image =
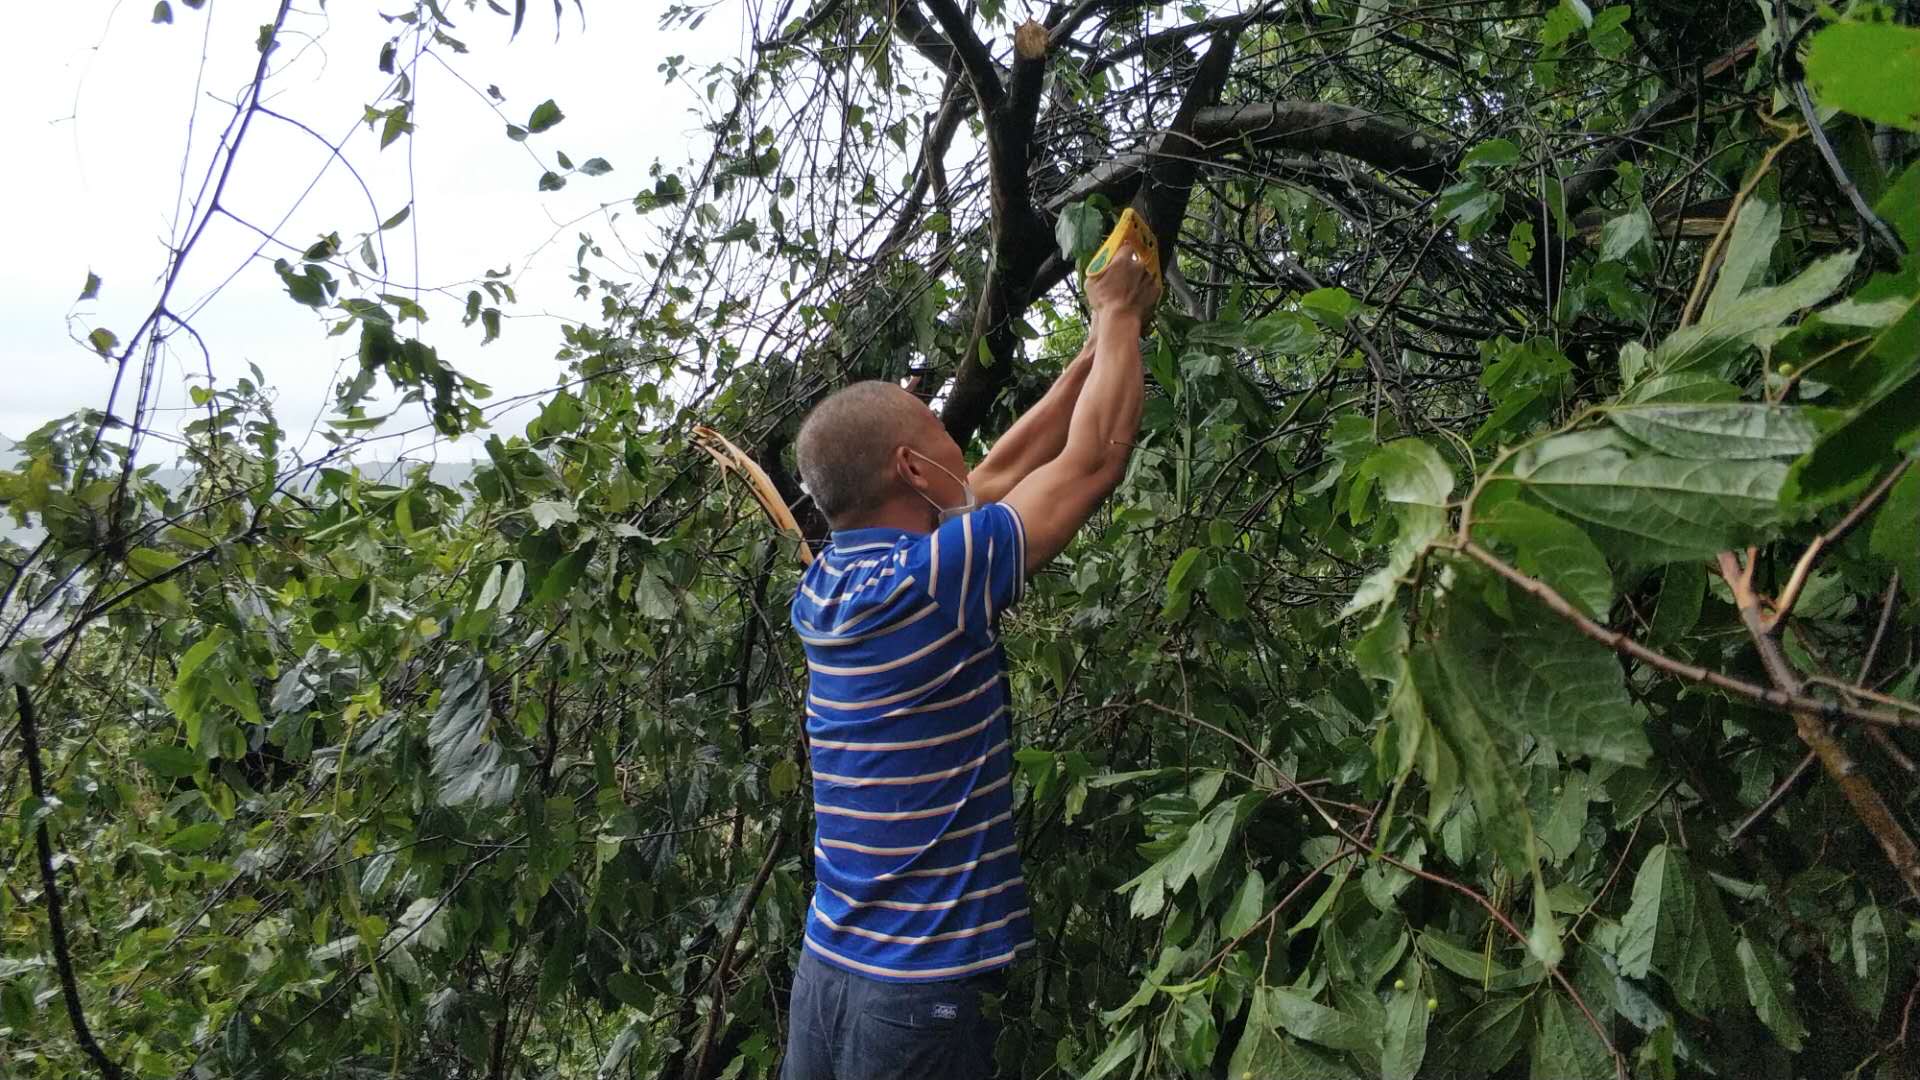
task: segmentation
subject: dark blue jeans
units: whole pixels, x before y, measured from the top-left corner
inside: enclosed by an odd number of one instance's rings
[[[885,982],[856,975],[822,961],[803,947],[792,990],[789,1035],[782,1080],[987,1080],[994,1076],[992,1054],[998,1027],[982,1013],[982,994],[1001,994],[1007,981],[1004,970],[958,980],[920,983]]]

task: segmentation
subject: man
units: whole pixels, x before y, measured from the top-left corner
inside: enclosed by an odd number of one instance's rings
[[[991,1075],[994,1029],[981,1012],[981,992],[997,992],[1008,966],[1034,941],[1012,823],[1010,723],[998,618],[1020,598],[1027,576],[1052,559],[1121,480],[1139,424],[1144,387],[1138,340],[1160,290],[1139,253],[1129,247],[1086,288],[1094,316],[1086,349],[973,471],[931,410],[905,390],[886,382],[855,383],[822,402],[804,422],[796,446],[801,478],[833,528],[830,544],[803,577],[790,614],[808,660],[807,727],[814,778],[816,887],[793,991],[785,1080],[973,1079]]]

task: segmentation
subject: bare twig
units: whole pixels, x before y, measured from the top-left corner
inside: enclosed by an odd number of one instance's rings
[[[1792,771],[1769,794],[1766,799],[1730,832],[1727,839],[1729,843],[1737,843],[1749,832],[1772,814],[1809,771],[1818,757],[1813,751],[1808,751]]]
[[[1845,539],[1886,497],[1911,466],[1913,459],[1907,459],[1891,470],[1832,528],[1810,543],[1795,566],[1787,585],[1781,592],[1776,606],[1771,616],[1764,620],[1764,629],[1771,634],[1777,634],[1780,626],[1795,605],[1812,571],[1825,551]]]
[[[120,1080],[122,1072],[118,1064],[108,1057],[95,1038],[85,1017],[76,975],[71,958],[58,881],[54,867],[52,841],[43,815],[35,827],[36,853],[56,970],[69,1019],[80,1047],[106,1080]],[[26,686],[14,685],[23,752],[34,797],[44,810],[48,799],[33,701]]]

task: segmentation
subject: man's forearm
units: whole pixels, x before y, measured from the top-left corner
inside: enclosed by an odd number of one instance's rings
[[[975,495],[982,502],[998,501],[1032,471],[1059,455],[1065,444],[1074,410],[1092,367],[1096,335],[1090,332],[1085,346],[1044,395],[1013,424],[970,475]]]
[[[1144,399],[1144,380],[1139,347],[1142,319],[1138,311],[1101,311],[1096,330],[1097,343],[1090,371],[1073,411],[1062,456],[1070,456],[1077,467],[1111,485],[1117,484],[1138,431]]]

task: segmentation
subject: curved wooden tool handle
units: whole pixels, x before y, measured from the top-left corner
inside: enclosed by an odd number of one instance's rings
[[[754,461],[717,431],[703,425],[696,425],[692,432],[694,444],[714,459],[723,470],[737,473],[745,479],[753,495],[776,528],[788,533],[797,541],[799,557],[804,565],[810,564],[813,556],[794,515],[767,474]]]

